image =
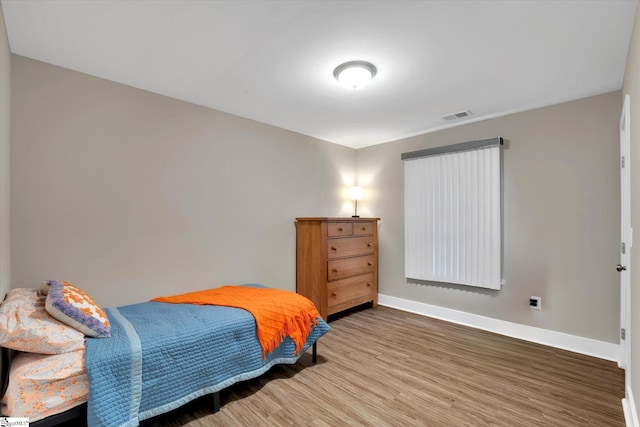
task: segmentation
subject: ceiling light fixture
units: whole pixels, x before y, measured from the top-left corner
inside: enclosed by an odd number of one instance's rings
[[[354,90],[362,87],[365,85],[376,75],[377,71],[376,67],[371,63],[364,61],[350,61],[337,66],[333,73],[334,77],[342,84]]]

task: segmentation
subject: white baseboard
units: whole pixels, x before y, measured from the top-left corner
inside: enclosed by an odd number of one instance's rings
[[[377,304],[385,306],[476,328],[520,339],[608,360],[618,362],[620,351],[618,344],[606,342],[516,323],[500,320],[478,315],[405,299],[379,294]],[[636,423],[633,427],[640,427]]]
[[[638,420],[638,415],[632,390],[629,386],[626,389],[626,398],[622,399],[622,403],[625,419],[625,423],[626,427],[640,427],[640,424]]]

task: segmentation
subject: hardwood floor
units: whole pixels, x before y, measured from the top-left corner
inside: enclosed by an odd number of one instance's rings
[[[221,410],[216,414],[210,414],[207,400],[198,400],[176,411],[145,423],[151,426],[302,426],[329,427],[353,425],[364,426],[564,426],[625,426],[620,399],[624,396],[624,372],[614,363],[383,307],[355,312],[331,321],[332,330],[318,342],[318,363],[312,365],[310,351],[294,365],[276,367],[261,377],[232,387],[221,394]]]

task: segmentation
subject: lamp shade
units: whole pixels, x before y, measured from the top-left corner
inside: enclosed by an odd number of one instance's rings
[[[352,201],[353,200],[362,200],[363,196],[363,187],[359,186],[352,186],[350,192]]]

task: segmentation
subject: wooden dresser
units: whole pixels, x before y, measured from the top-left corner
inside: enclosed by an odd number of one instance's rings
[[[364,303],[371,302],[373,307],[377,307],[378,281],[378,261],[377,218],[296,218],[296,246],[297,258],[296,262],[297,292],[309,298],[317,307],[322,317],[326,320],[327,316]]]

